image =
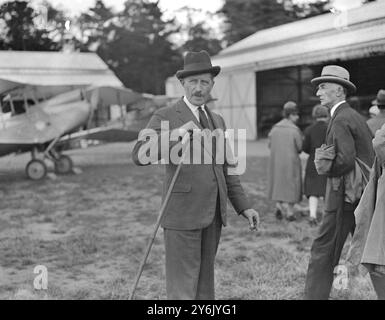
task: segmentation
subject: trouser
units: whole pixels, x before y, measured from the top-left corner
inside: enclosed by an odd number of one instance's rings
[[[164,229],[164,233],[166,257],[166,282],[167,298],[170,300],[176,300],[180,299],[187,300],[211,300],[215,299],[214,283],[214,262],[220,238],[222,225],[219,206],[218,200],[215,216],[212,223],[207,227],[203,229],[193,230],[182,230]]]
[[[345,203],[343,210],[337,211],[325,211],[317,238],[314,241],[311,250],[311,255],[307,273],[304,299],[315,300],[328,300],[333,281],[333,272],[335,267],[339,261],[343,247],[349,232],[354,233],[355,223],[354,211],[355,207],[350,204]]]
[[[378,300],[385,300],[385,275],[383,274],[379,274],[374,272],[370,272],[370,275],[373,286],[377,295]]]

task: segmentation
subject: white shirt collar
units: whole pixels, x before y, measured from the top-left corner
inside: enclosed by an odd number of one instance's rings
[[[333,115],[338,107],[342,104],[346,102],[344,99],[343,101],[341,101],[336,104],[332,107],[330,112],[331,116],[332,118],[333,116]]]
[[[205,105],[199,106],[194,105],[190,103],[186,97],[185,95],[183,98],[183,100],[185,103],[189,108],[192,112],[198,121],[199,121],[199,113],[198,108],[201,106],[204,111],[207,117],[207,114],[205,107],[206,109]]]

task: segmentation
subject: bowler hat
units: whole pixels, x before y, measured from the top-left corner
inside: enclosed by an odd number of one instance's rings
[[[385,106],[385,91],[384,89],[380,89],[377,94],[376,100],[372,101],[372,104],[379,106]]]
[[[203,50],[199,52],[193,52],[191,51],[187,52],[184,58],[184,69],[176,71],[176,76],[178,79],[182,79],[188,76],[205,73],[211,73],[214,77],[218,75],[220,71],[220,66],[212,66],[209,54]]]
[[[344,68],[336,65],[328,65],[323,67],[320,78],[319,76],[311,80],[311,83],[316,86],[321,83],[326,82],[330,82],[339,84],[345,87],[350,93],[354,93],[356,91],[356,87],[350,80],[350,75],[348,71]]]

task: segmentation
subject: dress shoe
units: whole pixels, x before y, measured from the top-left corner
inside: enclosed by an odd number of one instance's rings
[[[296,221],[297,220],[294,214],[290,215],[289,215],[285,217],[287,221],[292,222],[292,221]]]
[[[309,220],[309,225],[312,227],[317,227],[318,225],[319,224],[317,219],[312,217],[310,217]]]

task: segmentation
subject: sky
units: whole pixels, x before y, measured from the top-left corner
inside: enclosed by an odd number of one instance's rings
[[[176,16],[182,23],[185,18],[183,14],[177,10],[185,6],[213,13],[222,7],[224,0],[159,0],[159,5],[164,13],[166,18]],[[51,3],[56,7],[63,9],[72,16],[78,15],[94,5],[95,0],[46,0]],[[334,6],[339,10],[347,9],[359,6],[363,0],[331,0],[334,2]],[[111,7],[117,10],[122,10],[125,0],[103,0],[107,7]],[[43,0],[26,0],[36,4],[41,3]],[[296,0],[294,1],[302,2],[313,1],[311,0]],[[202,17],[197,12],[197,20]],[[6,0],[0,0],[0,3],[8,1]],[[209,22],[214,25],[217,21]],[[154,2],[157,0],[149,0]]]
[[[201,9],[205,11],[214,12],[221,8],[223,4],[224,0],[159,0],[159,5],[163,11],[167,14],[178,14],[177,10],[185,6],[187,6],[198,9]],[[95,0],[47,0],[55,5],[59,5],[63,8],[68,10],[70,13],[75,15],[83,11],[92,6],[95,2]],[[333,0],[336,8],[340,10],[347,9],[358,6],[363,0]],[[103,0],[106,5],[117,9],[118,10],[122,9],[124,4],[125,0]],[[299,2],[303,2],[310,1],[312,0],[296,0]],[[29,0],[33,2],[40,0]],[[153,0],[154,2],[157,0]]]
[[[223,4],[223,0],[160,0],[159,5],[161,9],[167,13],[172,13],[176,11],[180,8],[184,6],[188,6],[193,8],[202,9],[206,11],[213,12],[217,11]],[[63,8],[69,10],[69,12],[73,14],[77,14],[82,11],[84,11],[88,8],[94,5],[95,0],[47,0],[51,3],[55,5],[59,5]],[[103,0],[106,6],[109,6],[117,9],[118,10],[122,9],[124,4],[125,0]]]
[[[220,36],[223,28],[222,18],[218,16],[214,16],[209,19],[207,17],[206,12],[210,13],[214,13],[222,7],[224,0],[159,0],[159,6],[163,12],[165,19],[170,19],[176,17],[179,22],[183,25],[187,22],[187,17],[186,12],[181,12],[177,10],[187,6],[191,8],[201,10],[201,12],[194,12],[193,19],[194,23],[205,21],[207,26],[211,27],[213,33],[212,36]],[[94,0],[46,0],[56,8],[63,10],[71,16],[76,16],[83,12],[87,11],[88,8],[93,7],[96,1]],[[117,11],[123,9],[125,0],[103,0],[105,5],[114,9]],[[182,33],[173,40],[176,42],[184,42],[187,35]],[[43,1],[41,0],[28,0],[33,4],[38,5]],[[0,0],[0,3],[5,1],[4,0]],[[154,2],[157,0],[149,0]]]
[[[159,5],[164,14],[164,18],[168,19],[176,17],[179,22],[183,25],[185,25],[187,21],[187,17],[186,12],[181,12],[180,9],[186,6],[196,9],[201,10],[201,12],[194,12],[193,19],[193,23],[204,21],[211,29],[214,37],[222,34],[224,26],[223,23],[223,18],[217,15],[211,16],[208,20],[206,12],[210,13],[214,13],[222,7],[224,0],[159,0]],[[87,11],[87,9],[94,6],[96,0],[45,0],[51,3],[56,8],[63,10],[71,16],[76,16],[83,12]],[[332,0],[336,9],[341,10],[353,8],[359,6],[362,2],[362,0]],[[126,0],[103,0],[106,6],[114,9],[118,11],[122,9]],[[42,3],[42,0],[26,0],[35,5]],[[300,2],[315,1],[313,0],[293,0]],[[8,1],[6,0],[0,0],[0,3]],[[149,0],[154,2],[157,0]]]

